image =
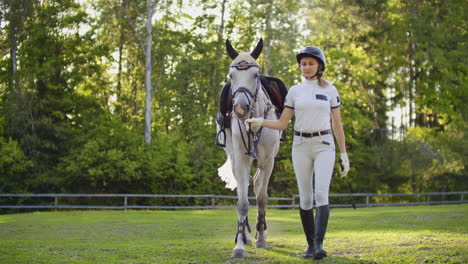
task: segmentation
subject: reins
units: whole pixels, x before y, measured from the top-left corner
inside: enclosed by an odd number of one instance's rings
[[[257,147],[260,140],[263,127],[260,127],[257,132],[253,132],[250,128],[246,130],[246,134],[247,140],[245,139],[241,123],[239,119],[237,119],[237,123],[241,134],[241,138],[244,146],[246,150],[246,154],[254,158],[254,160],[257,156]],[[255,104],[257,103],[257,98],[259,89],[261,85],[260,78],[260,74],[257,74],[256,81],[255,94],[246,88],[242,87],[238,89],[231,95],[235,98],[238,93],[245,93],[248,100],[250,113],[249,118],[253,117],[255,110],[252,106],[252,103]],[[231,67],[234,67],[238,70],[246,70],[252,67],[260,67],[255,63],[248,63],[244,61],[235,64],[231,64]],[[267,118],[268,109],[264,114],[263,118]],[[253,148],[252,146],[251,137],[252,135],[253,141]],[[249,99],[252,98],[252,101]]]

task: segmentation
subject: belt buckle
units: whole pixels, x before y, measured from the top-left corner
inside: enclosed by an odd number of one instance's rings
[[[330,130],[322,130],[324,131],[320,131],[318,132],[320,136],[329,134],[330,132]]]

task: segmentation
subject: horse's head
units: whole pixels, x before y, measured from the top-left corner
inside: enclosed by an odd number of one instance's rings
[[[229,75],[231,79],[231,91],[233,99],[233,109],[235,114],[239,119],[243,119],[247,118],[252,109],[252,105],[256,98],[260,84],[259,77],[260,74],[259,67],[256,61],[262,51],[263,41],[261,38],[254,50],[250,53],[244,52],[238,53],[232,46],[228,39],[226,42],[226,51],[233,60],[230,66]]]

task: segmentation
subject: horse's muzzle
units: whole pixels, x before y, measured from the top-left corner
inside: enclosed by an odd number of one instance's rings
[[[248,104],[242,105],[244,104],[235,104],[234,107],[234,112],[239,119],[245,119],[247,118],[249,113],[250,113],[250,106]]]

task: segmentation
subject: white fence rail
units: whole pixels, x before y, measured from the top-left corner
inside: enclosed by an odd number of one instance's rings
[[[161,194],[0,194],[0,209],[108,209],[118,210],[135,209],[205,209],[228,208],[236,206],[234,202],[226,203],[226,200],[236,200],[238,196],[214,195],[209,194],[203,195],[193,195],[185,194],[181,195]],[[396,193],[384,194],[368,193],[346,194],[330,194],[330,207],[351,207],[352,203],[355,203],[355,199],[359,198],[366,202],[356,203],[357,207],[387,206],[402,205],[455,204],[468,203],[465,199],[468,192],[441,192],[419,193]],[[205,199],[205,205],[138,205],[137,202],[129,203],[129,199],[136,199],[139,198],[184,198]],[[60,201],[69,198],[116,198],[123,199],[117,204],[114,200],[113,205],[85,205],[78,203],[79,205],[68,204]],[[297,194],[290,197],[283,198],[269,197],[270,204],[268,208],[297,208],[299,199]],[[333,199],[338,199],[345,200],[350,203],[334,203]],[[395,200],[396,197],[407,197],[401,201],[397,202],[389,200]],[[44,199],[38,202],[35,198],[41,198],[50,199],[50,201],[44,201]],[[249,197],[249,200],[255,201],[256,197]],[[13,204],[4,204],[12,202],[12,200],[18,200]],[[24,202],[33,203],[28,205]],[[409,201],[413,199],[418,201]]]

